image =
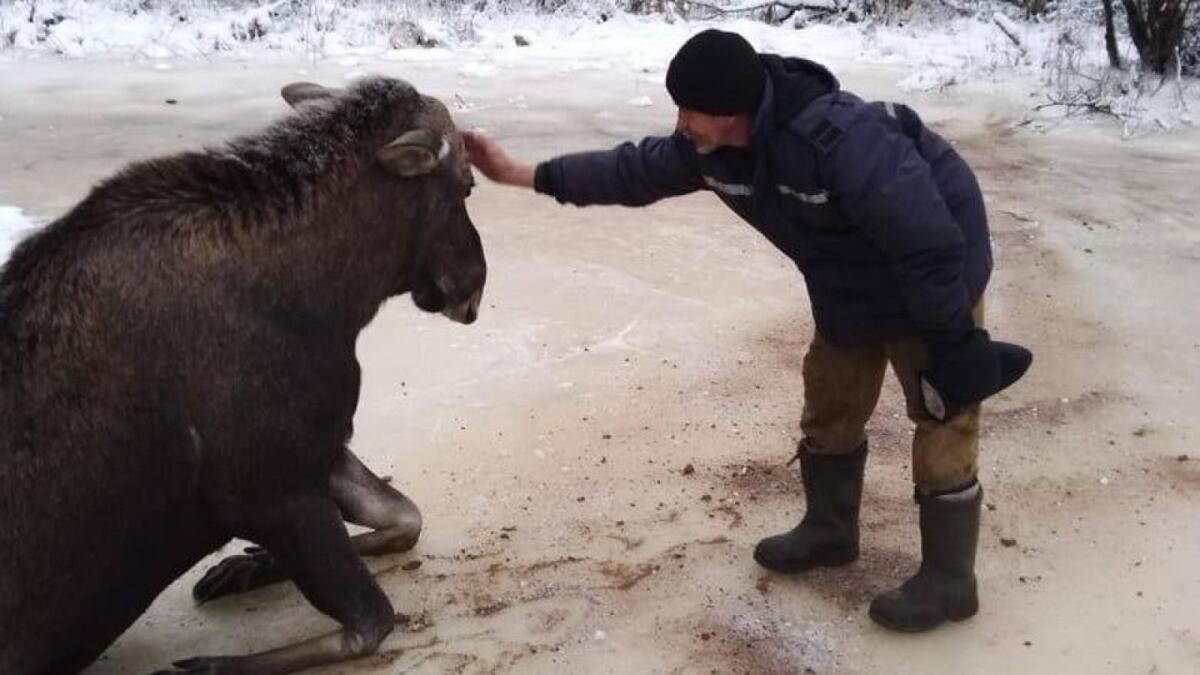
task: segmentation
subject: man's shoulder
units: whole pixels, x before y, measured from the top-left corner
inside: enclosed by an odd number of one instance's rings
[[[785,132],[822,154],[828,153],[839,143],[852,125],[856,109],[862,105],[861,99],[847,91],[835,91],[818,98],[801,110],[787,125]]]
[[[852,93],[844,91],[836,91],[815,100],[795,117],[786,128],[788,133],[802,140],[820,154],[828,154],[864,123],[880,117],[881,105],[865,101]]]

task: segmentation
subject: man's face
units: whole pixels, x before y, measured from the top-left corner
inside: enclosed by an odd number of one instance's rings
[[[691,139],[699,153],[708,154],[724,146],[743,146],[746,142],[742,132],[745,120],[743,115],[711,115],[679,107],[677,118],[676,130]]]

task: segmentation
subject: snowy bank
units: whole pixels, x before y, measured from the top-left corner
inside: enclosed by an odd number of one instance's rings
[[[14,206],[0,205],[0,265],[4,264],[19,241],[31,231],[39,226],[37,222],[24,215],[21,209]]]
[[[273,55],[300,55],[314,62],[321,60],[455,61],[464,77],[492,78],[505,68],[524,66],[562,71],[618,69],[659,84],[670,57],[689,36],[711,25],[740,31],[760,50],[826,61],[901,65],[908,71],[897,84],[903,91],[941,91],[967,83],[1016,76],[1043,95],[1030,101],[1032,119],[1041,122],[1097,112],[1119,119],[1125,135],[1191,124],[1190,107],[1200,102],[1195,79],[1165,85],[1161,78],[1108,70],[1102,25],[1094,8],[1081,2],[1058,2],[1043,16],[1031,21],[1013,4],[982,1],[965,10],[953,5],[926,5],[924,11],[887,21],[852,22],[834,16],[817,23],[801,16],[775,26],[741,17],[699,22],[661,15],[633,15],[617,10],[613,1],[558,3],[559,11],[534,12],[530,1],[445,3],[425,0],[401,3],[371,0],[343,3],[330,0],[267,0],[231,3],[224,0],[164,0],[152,3],[129,0],[18,0],[0,5],[0,62],[37,58],[118,58],[168,71],[173,61],[230,59],[249,61]],[[1125,63],[1137,63],[1136,51],[1123,32],[1117,41]]]

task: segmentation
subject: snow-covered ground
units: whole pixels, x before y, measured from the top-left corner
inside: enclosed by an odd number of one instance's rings
[[[21,75],[23,65],[63,59],[67,63],[107,62],[168,73],[193,70],[196,63],[228,62],[250,66],[256,62],[302,57],[314,68],[319,64],[343,66],[342,78],[353,79],[372,71],[372,63],[451,63],[462,81],[490,79],[525,70],[554,72],[614,71],[633,84],[624,103],[634,106],[670,105],[668,100],[646,94],[661,87],[670,56],[690,35],[711,25],[741,32],[759,49],[835,63],[867,63],[894,66],[900,92],[953,92],[970,83],[993,82],[1026,108],[1025,122],[1036,128],[1057,124],[1081,110],[1047,104],[1068,99],[1086,89],[1102,90],[1097,101],[1110,107],[1123,136],[1169,131],[1193,125],[1193,112],[1200,104],[1200,81],[1166,81],[1148,77],[1135,84],[1136,72],[1106,72],[1101,26],[1067,11],[1037,22],[1013,21],[1018,11],[1000,4],[968,16],[952,13],[884,24],[838,22],[772,26],[746,19],[715,22],[693,22],[613,12],[610,3],[574,3],[587,9],[551,15],[496,10],[480,13],[467,4],[445,9],[422,3],[358,2],[352,8],[331,0],[279,0],[231,9],[213,1],[195,0],[139,4],[123,0],[21,0],[0,4],[0,139],[17,132],[5,126],[6,84]],[[0,220],[0,261],[17,229],[30,227],[11,207]],[[1136,61],[1131,43],[1121,40],[1126,64]],[[471,104],[456,92],[459,110]],[[10,203],[0,184],[0,206]]]
[[[1066,14],[1059,20],[1018,24],[987,11],[971,16],[947,15],[887,25],[841,22],[775,26],[745,19],[716,22],[692,22],[614,12],[603,1],[580,11],[550,15],[495,10],[481,14],[468,4],[440,10],[425,3],[358,2],[352,7],[326,0],[264,2],[232,9],[204,0],[146,3],[117,0],[24,0],[0,4],[0,139],[18,132],[4,122],[11,92],[4,87],[31,64],[59,61],[84,68],[91,61],[162,72],[164,78],[192,76],[198,64],[223,62],[251,67],[256,63],[303,58],[314,72],[318,65],[340,67],[340,79],[356,78],[387,64],[450,64],[462,84],[453,94],[458,110],[470,109],[470,82],[529,72],[570,73],[610,71],[631,83],[624,104],[643,107],[670,105],[660,93],[668,61],[683,40],[713,24],[742,33],[760,50],[802,56],[824,62],[892,65],[900,92],[951,92],[971,82],[990,81],[1011,90],[1013,98],[1033,106],[1043,99],[1037,94],[1065,56],[1060,35],[1069,29],[1079,46],[1069,56],[1078,69],[1098,69],[1105,63],[1101,31]],[[1130,129],[1160,130],[1191,122],[1188,111],[1169,88],[1152,97],[1123,99],[1131,109]],[[0,253],[16,228],[27,229],[30,225],[11,209],[0,223]],[[1187,86],[1185,102],[1197,97],[1200,87]],[[0,205],[11,204],[4,187],[0,184]],[[1000,23],[1019,37],[1019,46],[1000,27]],[[1048,110],[1037,122],[1053,117],[1056,111]],[[415,46],[418,37],[431,46]],[[526,95],[514,90],[514,100]]]
[[[53,54],[75,59],[114,54],[140,61],[168,63],[173,58],[252,58],[267,53],[303,54],[315,59],[386,54],[396,59],[463,58],[499,65],[544,58],[631,69],[658,69],[687,36],[705,23],[598,11],[550,15],[521,12],[474,12],[468,4],[453,10],[432,10],[418,3],[360,3],[348,8],[330,0],[262,2],[259,6],[230,9],[203,2],[161,3],[131,15],[128,2],[84,0],[25,0],[0,6],[0,54]],[[950,13],[886,25],[844,22],[772,26],[745,19],[719,22],[746,35],[758,48],[817,58],[846,57],[894,63],[929,71],[912,86],[945,85],[1001,68],[1037,70],[1057,58],[1059,34],[1068,29],[1083,46],[1080,66],[1104,64],[1103,41],[1099,25],[1089,26],[1072,16],[1032,23],[1001,19],[1020,38],[1019,46],[999,28],[993,15],[1005,7],[997,4],[997,11],[965,16]],[[431,48],[416,47],[413,32],[438,46]]]
[[[1197,396],[1200,321],[1193,312],[1200,244],[1195,176],[1200,175],[1200,130],[1166,116],[1122,140],[1122,125],[1105,118],[1048,126],[1022,125],[1047,75],[1037,61],[1056,55],[1053,27],[1022,24],[1029,62],[986,16],[923,27],[811,26],[798,31],[732,21],[758,46],[826,61],[849,89],[870,98],[906,100],[952,141],[978,171],[992,217],[998,270],[989,290],[989,329],[1033,347],[1038,359],[1026,380],[986,405],[981,467],[988,503],[978,561],[983,610],[972,620],[917,637],[889,634],[865,619],[868,598],[916,568],[918,550],[902,397],[890,377],[871,425],[873,449],[863,512],[863,557],[847,568],[787,578],[761,573],[749,556],[756,539],[794,525],[801,508],[799,480],[782,466],[793,446],[802,391],[799,367],[813,325],[793,266],[707,194],[637,209],[577,209],[482,181],[468,203],[489,255],[489,284],[480,321],[468,328],[421,314],[403,299],[387,305],[358,343],[365,376],[353,445],[363,458],[421,504],[427,531],[414,552],[370,561],[397,610],[411,616],[376,657],[319,672],[375,674],[706,673],[1192,673],[1200,662],[1200,546]],[[474,38],[446,28],[444,47],[394,49],[386,42],[353,39],[348,17],[317,51],[273,25],[278,45],[237,43],[231,50],[192,49],[159,17],[92,14],[93,4],[58,2],[80,8],[88,27],[78,56],[56,54],[35,40],[0,52],[0,248],[31,225],[57,217],[81,199],[90,185],[137,159],[211,144],[258,129],[286,111],[277,89],[296,78],[336,84],[372,71],[402,77],[450,104],[461,126],[485,128],[517,157],[533,160],[670,129],[674,114],[661,84],[666,59],[701,24],[619,16],[608,19],[501,15],[474,23]],[[172,585],[88,673],[148,672],[191,654],[246,653],[310,637],[331,627],[288,583],[196,608],[188,590],[216,555]],[[0,39],[31,5],[5,2]],[[1098,39],[1079,58],[1102,63]],[[432,17],[430,34],[456,20]],[[215,17],[211,32],[229,31],[228,20]]]
[[[182,60],[231,60],[245,62],[282,55],[302,55],[311,61],[353,62],[362,58],[417,62],[452,59],[466,76],[489,77],[522,64],[554,62],[564,69],[613,69],[653,81],[661,80],[663,65],[688,36],[712,23],[632,15],[613,10],[611,2],[568,2],[563,10],[549,15],[518,9],[477,8],[476,3],[389,2],[369,0],[346,4],[329,0],[266,0],[229,7],[216,0],[179,0],[140,4],[127,0],[20,0],[0,5],[0,60],[17,61],[48,56],[69,59],[115,58],[166,71]],[[944,5],[887,23],[790,21],[776,27],[747,19],[722,20],[716,24],[744,33],[759,49],[826,60],[897,64],[909,69],[900,85],[905,91],[946,90],[974,81],[1017,76],[1030,82],[1029,107],[1079,98],[1079,90],[1096,90],[1092,97],[1121,120],[1125,135],[1164,130],[1193,123],[1191,110],[1200,104],[1200,88],[1193,79],[1168,83],[1157,77],[1138,77],[1136,66],[1123,74],[1107,72],[1102,30],[1094,7],[1074,1],[1057,3],[1046,16],[1030,22],[1011,3],[979,2],[969,14]],[[1051,105],[1033,117],[1049,120],[1082,111]],[[1126,64],[1137,64],[1132,44],[1122,35],[1119,46]]]

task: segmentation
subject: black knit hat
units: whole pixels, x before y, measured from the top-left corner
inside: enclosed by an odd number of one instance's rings
[[[708,29],[690,38],[671,60],[667,73],[666,86],[676,106],[712,115],[730,115],[750,113],[757,108],[765,85],[766,73],[757,53],[745,39],[736,33]]]

